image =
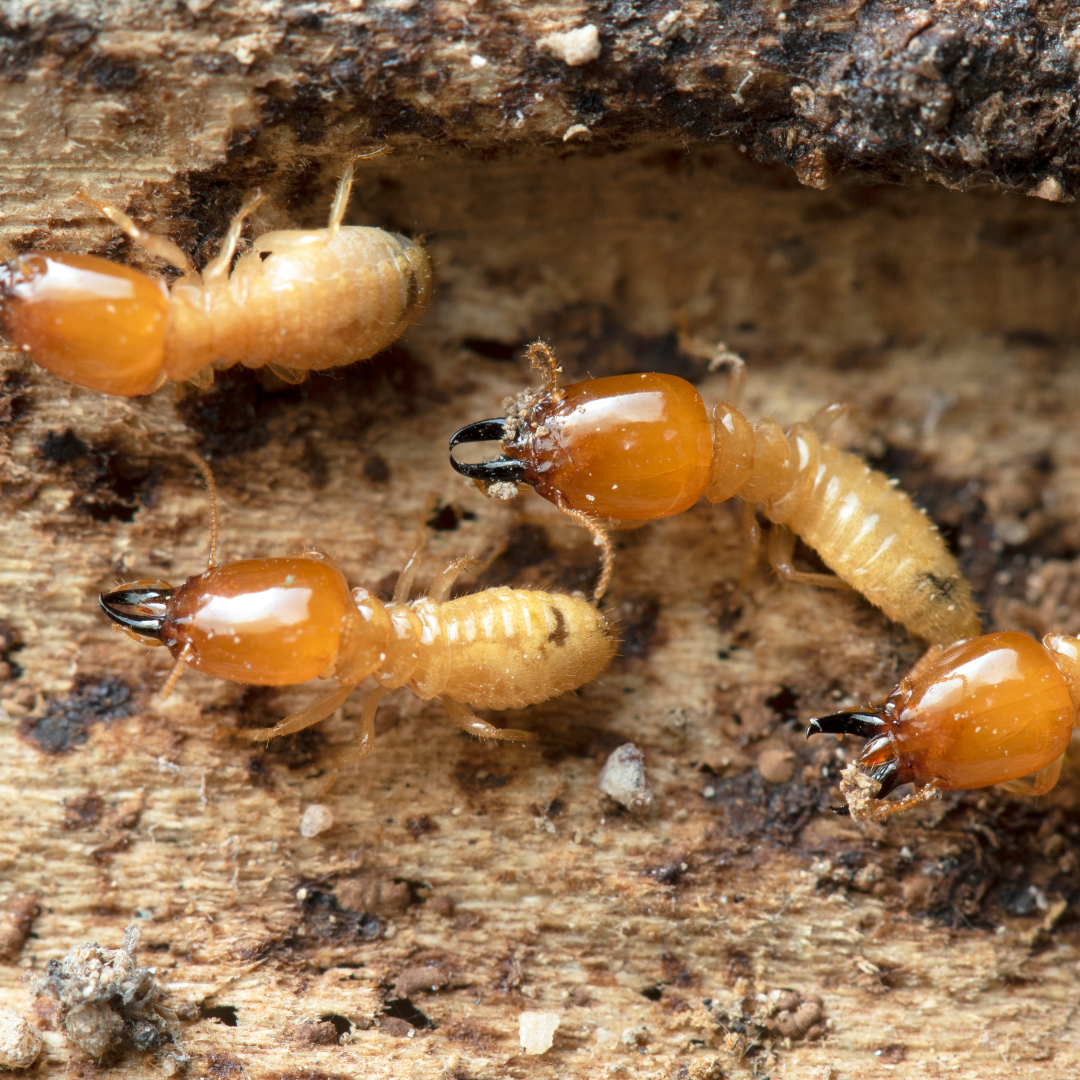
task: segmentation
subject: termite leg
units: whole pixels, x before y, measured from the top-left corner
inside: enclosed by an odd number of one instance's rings
[[[333,787],[342,769],[350,767],[357,764],[369,755],[374,747],[375,733],[374,723],[379,703],[388,690],[378,686],[368,697],[364,705],[358,730],[357,737],[336,755],[334,765],[325,781],[318,789],[317,794],[320,798],[328,794]]]
[[[290,385],[298,385],[302,383],[308,378],[309,372],[289,367],[272,362],[266,363],[266,370],[270,372],[275,376],[283,383]]]
[[[369,755],[374,746],[375,736],[375,717],[382,698],[389,692],[387,688],[378,687],[369,694],[364,705],[356,738],[337,754],[335,764],[334,777],[340,769],[356,765]],[[333,781],[332,777],[323,790],[328,790]]]
[[[381,147],[369,152],[359,154],[348,161],[339,181],[331,207],[327,229],[331,239],[340,228],[346,212],[354,179],[354,166],[356,161],[378,156],[391,151],[389,144],[385,142]]]
[[[469,708],[449,697],[443,696],[442,701],[450,718],[466,732],[482,739],[523,742],[521,743],[531,743],[536,741],[536,735],[531,732],[513,729],[499,728],[477,717]]]
[[[244,203],[236,215],[232,218],[217,255],[205,266],[202,275],[204,284],[211,284],[228,277],[230,268],[245,220],[261,203],[265,196],[257,189]]]
[[[429,534],[427,522],[436,504],[436,496],[432,493],[427,500],[424,511],[416,530],[413,550],[398,578],[392,598],[393,603],[403,603],[407,601],[415,581],[421,556],[427,545]]]
[[[812,585],[817,587],[851,591],[852,586],[842,579],[833,574],[802,572],[795,569],[793,563],[795,540],[795,534],[785,526],[773,524],[768,545],[769,561],[775,572],[786,581]]]
[[[831,403],[816,411],[808,422],[808,426],[820,437],[824,436],[832,425],[849,412],[849,407],[848,403]]]
[[[938,659],[945,647],[939,643],[931,646],[916,662],[905,677],[906,682],[915,683],[921,680],[924,671]]]
[[[478,569],[482,566],[481,560],[469,557],[462,557],[453,560],[449,565],[434,578],[427,594],[428,598],[437,604],[445,602],[455,582],[461,573]]]
[[[119,227],[133,240],[148,253],[167,262],[177,269],[187,274],[192,274],[194,270],[186,254],[174,242],[163,236],[143,230],[126,213],[90,197],[80,190],[75,193],[74,197],[88,204]]]
[[[1031,775],[1006,782],[998,786],[1011,793],[1029,796],[1040,796],[1046,794],[1055,787],[1059,779],[1064,759],[1064,754],[1049,765]]]
[[[418,571],[420,558],[426,544],[426,537],[421,529],[416,542],[416,546],[399,575],[392,599],[394,603],[403,603],[407,601]]]
[[[745,501],[742,506],[741,523],[744,542],[744,557],[739,582],[739,589],[744,591],[756,569],[760,557],[761,541],[761,529],[758,520],[755,506]]]
[[[339,688],[326,696],[317,700],[301,710],[287,717],[270,728],[244,730],[239,734],[252,741],[263,741],[300,731],[328,717],[340,707],[356,686],[348,685]]]
[[[213,385],[214,379],[214,368],[208,364],[207,366],[194,373],[187,381],[197,389],[204,390]]]

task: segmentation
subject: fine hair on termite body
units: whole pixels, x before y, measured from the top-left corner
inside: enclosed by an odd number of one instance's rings
[[[5,254],[0,267],[0,321],[16,347],[51,372],[77,385],[108,394],[133,396],[151,393],[168,380],[209,386],[214,372],[239,364],[252,368],[268,366],[285,382],[300,382],[307,373],[367,359],[393,342],[424,311],[431,292],[431,266],[420,242],[377,228],[342,225],[353,181],[353,161],[348,162],[338,185],[326,229],[265,232],[232,266],[244,223],[263,199],[257,191],[233,217],[216,256],[199,272],[173,241],[140,228],[127,214],[78,192],[78,197],[116,224],[142,248],[183,273],[169,288],[163,280],[97,256],[63,253]]]
[[[242,732],[254,741],[297,732],[333,714],[359,684],[372,677],[376,685],[364,705],[358,737],[337,763],[354,764],[372,751],[377,703],[386,692],[406,685],[423,700],[440,697],[450,718],[464,730],[485,740],[533,741],[532,733],[497,727],[476,716],[468,706],[497,709],[522,708],[582,687],[602,672],[616,653],[617,636],[595,603],[579,596],[501,587],[447,600],[457,576],[476,564],[470,558],[454,559],[434,580],[425,597],[408,601],[417,570],[421,543],[398,578],[393,600],[385,604],[365,588],[349,589],[342,571],[330,557],[315,551],[215,565],[217,520],[212,474],[204,462],[195,457],[211,493],[211,551],[208,569],[176,588],[163,581],[134,581],[99,596],[99,606],[113,622],[143,644],[166,646],[177,662],[161,693],[166,697],[185,667],[236,683],[271,686],[294,685],[316,677],[336,679],[340,687],[270,728]]]
[[[760,542],[757,513],[775,524],[769,541],[770,562],[784,579],[827,587],[855,589],[892,618],[929,643],[947,644],[982,632],[970,588],[937,528],[888,477],[819,435],[843,410],[843,406],[827,406],[808,423],[796,423],[785,433],[777,422],[767,417],[751,424],[731,401],[716,404],[710,418],[698,391],[682,378],[654,373],[617,376],[560,386],[554,353],[541,341],[531,344],[527,355],[544,380],[540,388],[517,395],[505,416],[471,424],[453,435],[450,450],[463,443],[499,440],[501,457],[473,465],[450,458],[455,470],[480,482],[493,497],[512,498],[523,482],[567,512],[610,520],[643,521],[681,513],[703,497],[715,503],[738,497],[744,503],[743,524],[749,544],[744,580],[757,559]],[[736,403],[745,383],[745,365],[732,354],[683,339],[694,352],[711,352],[732,369],[729,395]],[[792,566],[795,535],[815,550],[833,574],[799,572]]]
[[[972,638],[947,649],[934,645],[882,703],[810,720],[806,734],[850,734],[868,739],[857,759],[845,769],[839,786],[847,801],[846,811],[857,820],[875,820],[907,809],[942,792],[974,789],[997,785],[1019,794],[1043,795],[1056,785],[1071,734],[1080,714],[1080,640],[1064,633],[1049,633],[1039,642],[1021,632],[1007,631]],[[886,799],[897,786],[915,784],[916,792],[898,800]]]

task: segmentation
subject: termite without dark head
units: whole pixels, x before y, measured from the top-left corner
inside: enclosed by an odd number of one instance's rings
[[[379,229],[342,225],[354,175],[351,162],[342,176],[325,230],[278,230],[260,236],[229,272],[244,222],[262,200],[257,192],[233,218],[217,256],[199,273],[172,240],[143,230],[123,212],[80,194],[81,198],[122,228],[146,251],[184,272],[170,289],[163,280],[96,256],[64,253],[10,254],[0,266],[0,322],[16,347],[48,370],[72,383],[105,393],[126,396],[148,394],[168,380],[208,385],[217,371],[239,363],[254,369],[268,364],[285,381],[298,382],[309,372],[367,359],[394,341],[423,312],[430,294],[432,268],[419,242]]]
[[[1040,643],[1019,632],[999,632],[975,638],[946,649],[932,648],[880,706],[850,710],[810,720],[806,737],[823,733],[856,735],[868,740],[842,786],[854,817],[873,820],[905,809],[939,792],[975,789],[999,784],[1025,794],[1040,795],[1054,788],[1080,707],[1080,640],[1065,634],[1047,634]],[[916,785],[916,793],[894,802],[885,799],[894,789],[908,783]]]
[[[946,644],[981,633],[969,586],[935,526],[885,475],[869,468],[861,459],[823,440],[817,432],[843,410],[830,405],[809,423],[795,424],[786,434],[772,418],[751,423],[729,402],[714,406],[711,419],[697,390],[683,379],[660,373],[624,375],[560,386],[555,356],[543,342],[530,345],[530,358],[543,377],[542,386],[518,395],[506,415],[465,426],[451,438],[451,464],[458,472],[483,484],[494,497],[513,497],[524,483],[565,511],[594,519],[650,520],[681,513],[703,497],[714,503],[737,497],[745,503],[744,526],[751,546],[744,579],[757,559],[757,512],[774,523],[769,552],[774,567],[786,580],[836,588],[854,588],[892,617],[929,642]],[[794,533],[815,549],[834,574],[826,575],[794,570]],[[461,462],[452,451],[464,444],[499,440],[498,457],[478,463]],[[733,368],[730,396],[737,397],[744,381],[743,363],[719,345],[717,354]]]

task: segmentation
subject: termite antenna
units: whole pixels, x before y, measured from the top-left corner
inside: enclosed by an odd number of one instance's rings
[[[565,395],[559,386],[559,376],[562,370],[557,361],[554,352],[546,342],[539,339],[529,345],[526,353],[526,357],[531,367],[538,372],[542,380],[545,392],[549,394],[555,402],[561,401]]]
[[[159,700],[163,701],[168,698],[186,667],[188,659],[190,655],[190,646],[186,645],[177,658],[176,662],[165,683],[159,693]]]
[[[187,455],[191,461],[201,473],[206,484],[209,503],[210,525],[210,550],[207,569],[213,569],[216,564],[218,541],[218,508],[216,490],[216,485],[211,468],[203,458],[193,452]]]
[[[384,137],[381,145],[373,149],[356,153],[351,159],[349,163],[350,166],[357,162],[393,152],[392,147],[388,139]]]
[[[155,257],[159,258],[186,274],[192,273],[193,268],[189,258],[183,250],[166,237],[148,231],[140,227],[130,216],[116,208],[95,199],[80,189],[73,194],[72,198],[89,205],[120,228],[144,250]]]
[[[593,592],[593,602],[597,604],[606,592],[611,579],[614,560],[614,549],[607,532],[597,519],[582,511],[565,506],[561,498],[557,504],[560,511],[575,521],[590,532],[594,543],[601,551],[601,572]]]

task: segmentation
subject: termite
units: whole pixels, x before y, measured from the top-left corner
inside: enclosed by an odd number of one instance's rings
[[[211,549],[207,570],[175,588],[165,581],[133,581],[99,596],[99,606],[112,621],[142,644],[167,647],[176,663],[160,694],[166,697],[185,668],[236,683],[270,686],[294,685],[316,677],[336,679],[340,687],[269,728],[242,732],[251,740],[266,740],[301,730],[335,713],[357,686],[371,676],[376,685],[363,707],[358,738],[338,764],[358,763],[372,750],[377,706],[385,692],[407,685],[423,700],[440,697],[450,718],[467,732],[482,739],[527,742],[535,737],[529,732],[500,728],[476,716],[469,707],[515,709],[544,701],[589,683],[610,663],[617,646],[616,634],[596,605],[579,596],[499,587],[447,600],[458,575],[476,564],[466,557],[453,560],[434,580],[425,597],[407,601],[418,569],[420,543],[400,575],[392,602],[385,604],[364,587],[350,590],[340,567],[328,556],[316,551],[216,565],[217,513],[213,478],[208,466],[196,457],[210,492]]]
[[[96,256],[54,252],[7,256],[0,266],[0,321],[16,347],[51,372],[72,383],[107,394],[134,396],[153,392],[168,380],[209,386],[214,371],[240,364],[254,369],[266,365],[287,382],[299,382],[307,372],[367,359],[393,342],[425,309],[431,290],[431,267],[421,243],[379,228],[342,226],[355,172],[350,161],[339,181],[326,229],[273,231],[258,237],[229,273],[244,223],[263,199],[257,191],[232,219],[218,253],[199,274],[175,242],[139,227],[128,215],[79,192],[77,196],[115,223],[144,250],[183,272],[170,289],[163,280]]]
[[[698,390],[681,378],[653,373],[607,377],[560,387],[555,356],[540,340],[529,347],[528,358],[544,379],[541,388],[518,394],[505,416],[469,424],[451,437],[450,450],[464,443],[499,440],[503,456],[475,465],[450,458],[456,471],[481,483],[493,497],[511,498],[524,483],[564,510],[598,519],[641,521],[679,514],[704,497],[715,504],[736,496],[744,502],[743,523],[750,545],[746,567],[756,564],[760,542],[758,511],[774,524],[768,547],[772,565],[785,580],[835,588],[854,588],[893,619],[930,643],[947,644],[982,632],[968,584],[934,524],[890,479],[855,455],[821,439],[816,428],[834,420],[844,407],[829,406],[808,423],[797,423],[786,433],[769,417],[752,424],[728,401],[714,406],[711,421]],[[792,564],[795,534],[816,550],[833,575],[797,571]],[[722,356],[732,369],[729,397],[737,401],[745,384],[745,365],[727,352]]]
[[[1012,792],[1042,796],[1056,786],[1071,733],[1080,716],[1080,638],[1049,632],[1040,643],[1025,634],[1011,631],[980,636],[947,648],[933,646],[881,705],[850,710],[811,720],[806,733],[854,734],[868,740],[856,762],[845,769],[841,784],[851,815],[859,820],[875,820],[904,810],[939,793],[1000,785]],[[915,793],[891,802],[886,798],[896,787],[909,783],[916,786]]]

